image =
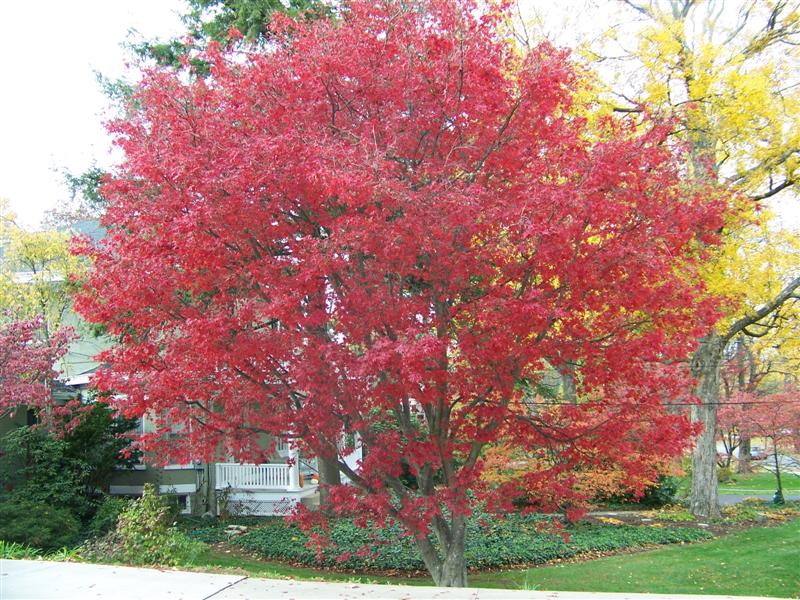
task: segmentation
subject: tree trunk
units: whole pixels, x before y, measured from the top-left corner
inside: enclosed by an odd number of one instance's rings
[[[336,485],[341,485],[341,476],[336,459],[326,459],[318,456],[317,464],[321,485],[319,489],[320,497],[320,506],[321,510],[327,510],[328,506],[328,491],[327,486]]]
[[[577,390],[575,376],[575,365],[567,363],[560,372],[561,383],[564,400],[573,404],[577,404]]]
[[[774,460],[777,489],[773,499],[773,503],[781,505],[785,503],[784,499],[780,469],[780,465],[777,444],[773,438],[773,456]]]
[[[737,382],[738,390],[742,392],[748,391],[752,391],[757,382],[757,373],[754,356],[747,347],[745,337],[741,334],[737,340],[737,361],[738,375]],[[751,472],[751,449],[750,436],[740,432],[739,441],[740,442],[738,456],[737,473],[744,474]],[[748,378],[745,377],[745,361],[747,364]]]
[[[416,539],[416,543],[425,564],[434,581],[435,585],[441,587],[467,587],[467,572],[464,554],[466,531],[466,520],[462,517],[454,519],[449,531],[448,540],[443,546],[444,559],[429,538]]]
[[[704,337],[692,358],[692,374],[697,380],[695,393],[702,403],[692,406],[691,417],[693,422],[702,424],[703,428],[696,442],[696,446],[692,456],[692,483],[690,501],[690,511],[696,517],[706,519],[715,519],[721,517],[718,500],[718,485],[716,467],[716,426],[717,406],[719,398],[719,376],[723,345],[723,340],[717,333],[713,332]]]
[[[465,563],[463,538],[460,545],[451,545],[446,556],[442,566],[440,578],[437,582],[437,586],[444,587],[467,587],[467,572]]]
[[[742,474],[749,473],[752,471],[751,462],[751,443],[749,435],[740,435],[740,444],[738,454],[738,458],[737,473]]]

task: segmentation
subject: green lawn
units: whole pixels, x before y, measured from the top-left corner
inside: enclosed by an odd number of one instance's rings
[[[773,494],[776,489],[776,481],[774,473],[760,470],[753,473],[741,475],[735,473],[733,481],[719,484],[719,494],[726,495],[744,495]],[[800,495],[800,476],[790,473],[782,473],[782,484],[786,495],[796,494]],[[688,496],[691,488],[691,477],[683,477],[679,485],[679,496]]]
[[[471,586],[499,588],[607,592],[646,592],[670,594],[719,594],[773,596],[786,598],[800,596],[800,519],[776,528],[757,528],[705,542],[595,560],[580,563],[541,567],[524,570],[473,575],[470,580]]]
[[[719,484],[719,493],[729,495],[735,494],[742,495],[747,495],[748,493],[759,494],[771,494],[775,492],[776,488],[776,481],[774,473],[761,471],[749,474],[735,476],[736,481],[727,482]],[[782,482],[784,490],[784,494],[800,494],[800,476],[788,473],[782,475]]]
[[[800,593],[800,519],[777,527],[759,527],[706,542],[671,546],[666,548],[576,563],[517,570],[470,574],[469,582],[474,587],[602,592],[648,592],[670,594],[716,594],[797,597]],[[234,570],[256,577],[270,577],[416,585],[433,585],[429,577],[388,577],[342,573],[283,565],[210,550],[197,566],[198,570]]]

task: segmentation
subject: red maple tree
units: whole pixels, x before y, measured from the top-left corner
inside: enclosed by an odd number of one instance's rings
[[[663,401],[683,392],[686,380],[680,368],[654,366],[687,355],[712,307],[702,299],[694,268],[698,247],[714,241],[724,204],[682,185],[676,152],[665,143],[667,127],[645,120],[605,117],[591,127],[580,93],[588,85],[568,54],[545,43],[521,54],[503,35],[503,9],[486,10],[471,1],[432,0],[419,4],[358,2],[348,3],[338,21],[305,23],[278,16],[271,26],[271,43],[259,52],[209,48],[210,76],[192,80],[180,73],[154,69],[143,78],[130,119],[111,123],[125,158],[102,192],[111,201],[105,220],[109,236],[92,253],[96,266],[77,305],[88,319],[105,324],[120,342],[103,356],[109,367],[98,377],[101,388],[124,394],[121,406],[127,417],[149,412],[166,425],[185,424],[181,440],[147,439],[176,458],[215,458],[219,451],[255,461],[270,453],[260,445],[261,433],[292,435],[302,450],[334,460],[354,485],[329,490],[333,509],[365,519],[395,519],[412,532],[424,561],[438,585],[465,585],[464,548],[467,516],[476,501],[501,511],[521,493],[532,510],[569,510],[575,516],[584,496],[573,486],[575,469],[615,463],[632,472],[648,468],[647,451],[675,454],[689,426],[683,417],[664,413]],[[511,483],[491,489],[480,480],[484,448],[501,440],[538,456],[537,468]],[[570,364],[577,374],[581,399],[575,403],[537,403],[533,389],[545,370]],[[357,433],[366,453],[356,472],[336,454],[342,438]]]
[[[66,329],[60,330],[46,340],[41,336],[42,326],[41,318],[21,321],[13,321],[0,325],[0,418],[12,413],[19,407],[39,409],[52,405],[52,394],[48,384],[55,378],[56,374],[53,369],[54,363],[65,353],[70,335],[70,331]]]
[[[760,395],[750,392],[738,392],[732,396],[729,403],[723,403],[720,408],[720,428],[735,428],[738,434],[752,439],[759,438],[766,443],[766,461],[763,466],[775,474],[776,480],[776,501],[783,503],[783,490],[782,471],[790,460],[787,455],[800,449],[800,393],[796,387],[791,386],[781,391]]]

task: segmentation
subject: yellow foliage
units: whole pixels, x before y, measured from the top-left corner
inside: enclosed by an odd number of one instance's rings
[[[621,520],[610,517],[598,516],[597,520],[605,524],[616,525],[625,525],[625,522]]]
[[[78,273],[81,268],[80,260],[69,252],[69,233],[54,231],[29,232],[18,226],[14,220],[15,216],[8,209],[7,202],[0,200],[0,308],[5,318],[19,320],[39,316],[45,318],[45,334],[60,327],[70,301],[68,292],[70,275]]]
[[[790,277],[796,276],[800,257],[800,239],[795,231],[777,231],[774,218],[755,201],[779,193],[781,188],[793,188],[800,179],[800,47],[786,42],[800,35],[800,17],[797,12],[770,0],[755,0],[746,12],[743,5],[729,5],[725,11],[715,12],[714,3],[653,2],[637,4],[647,24],[637,32],[638,45],[633,57],[639,66],[635,79],[639,89],[626,91],[655,112],[678,121],[675,138],[688,144],[691,156],[686,166],[688,179],[715,179],[731,191],[730,202],[735,211],[724,230],[723,243],[710,257],[703,274],[710,293],[724,300],[725,317],[716,325],[723,334],[733,322],[775,296]]]
[[[726,299],[726,315],[718,324],[719,331],[725,331],[734,320],[764,304],[779,292],[789,277],[796,272],[800,261],[800,237],[791,231],[771,229],[772,215],[765,210],[756,220],[729,231],[720,247],[716,249],[713,258],[704,266],[704,277],[710,293]]]

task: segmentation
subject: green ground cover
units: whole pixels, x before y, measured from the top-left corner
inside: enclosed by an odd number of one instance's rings
[[[566,526],[569,543],[559,534],[542,531],[541,526],[545,524],[541,518],[512,515],[503,520],[474,518],[469,525],[465,555],[468,568],[477,569],[497,568],[523,564],[536,564],[592,552],[605,552],[653,545],[692,542],[709,538],[710,534],[703,529],[692,527],[581,524]],[[410,539],[402,534],[399,528],[389,526],[370,531],[356,527],[350,521],[340,520],[333,522],[329,533],[331,545],[324,548],[321,556],[312,548],[306,547],[308,536],[295,527],[276,519],[232,541],[236,546],[263,558],[310,566],[368,571],[423,571],[425,567]]]
[[[571,530],[574,552],[565,553],[566,562],[521,569],[472,571],[469,578],[470,585],[474,587],[602,592],[681,594],[685,593],[800,597],[800,518],[777,526],[759,526],[710,540],[693,543],[677,543],[665,548],[645,549],[641,545],[648,536],[671,531],[670,527],[639,527],[628,525],[580,525]],[[196,539],[206,539],[210,544],[191,564],[196,571],[236,572],[254,577],[287,578],[416,585],[432,585],[431,579],[416,572],[390,569],[379,575],[365,573],[363,564],[358,569],[337,565],[335,570],[294,565],[283,562],[266,560],[242,549],[246,544],[217,543],[228,538],[223,534],[226,523],[196,523],[184,527]],[[634,541],[627,547],[632,553],[588,560],[589,553],[570,560],[577,551],[588,551],[592,539],[598,549],[627,549],[619,540]],[[40,552],[20,545],[0,544],[0,558],[30,558],[42,556]],[[481,544],[491,546],[493,535],[514,533],[511,528],[520,525],[511,519],[487,533]],[[49,560],[81,560],[80,551],[65,551],[44,557]],[[517,531],[517,537],[541,552],[540,541],[530,537],[525,531]],[[251,522],[254,529],[242,538],[258,539],[263,520]],[[267,521],[265,529],[279,526],[279,521]],[[695,528],[682,528],[690,538]],[[797,514],[786,509],[784,514]]]

